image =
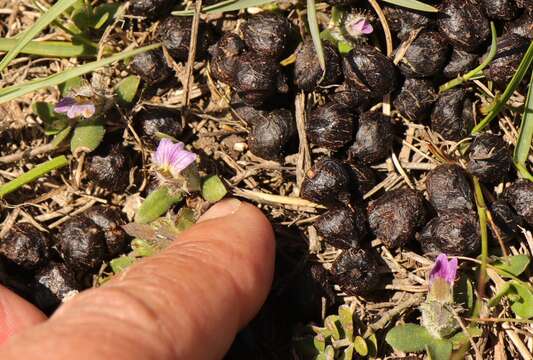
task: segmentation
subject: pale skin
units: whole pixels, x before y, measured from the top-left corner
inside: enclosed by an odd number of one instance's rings
[[[35,307],[5,288],[0,287],[0,359],[97,359],[155,359],[159,360],[172,359],[221,359],[230,346],[235,334],[253,318],[265,300],[271,285],[274,267],[275,242],[271,225],[263,214],[256,207],[231,198],[217,204],[205,213],[197,224],[182,234],[163,252],[137,263],[105,286],[85,291],[63,305],[48,319]]]

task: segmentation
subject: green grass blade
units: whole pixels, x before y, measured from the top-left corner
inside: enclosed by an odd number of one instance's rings
[[[497,101],[492,108],[489,114],[488,114],[481,120],[479,124],[475,126],[471,132],[473,135],[478,133],[490,123],[500,112],[504,106],[507,102],[509,98],[516,89],[524,77],[527,71],[530,67],[533,62],[533,42],[532,40],[529,46],[516,71],[501,97],[499,97]]]
[[[531,79],[529,84],[529,88],[524,107],[519,133],[518,141],[515,149],[513,158],[515,165],[522,177],[526,178],[533,182],[533,177],[529,172],[526,165],[531,147],[533,136],[533,71],[531,71]]]
[[[45,87],[54,86],[62,83],[72,78],[91,72],[120,60],[151,50],[155,49],[161,46],[160,44],[154,44],[136,49],[122,52],[106,58],[68,69],[60,73],[49,76],[41,79],[37,79],[23,84],[13,86],[0,90],[0,104],[14,99],[18,97],[32,92]]]
[[[212,5],[210,5],[202,8],[201,12],[207,14],[213,14],[239,10],[245,9],[250,7],[254,7],[261,6],[273,2],[273,0],[226,0]],[[190,16],[194,15],[194,10],[183,10],[172,12],[172,15],[179,16]]]
[[[45,57],[58,57],[63,58],[78,57],[82,58],[91,57],[95,57],[97,54],[97,48],[88,46],[83,44],[73,44],[72,42],[56,41],[31,41],[24,46],[20,51],[20,53]],[[18,45],[19,40],[13,39],[0,38],[0,51],[9,51]]]
[[[429,12],[438,12],[438,9],[434,7],[419,1],[415,0],[381,0],[383,1],[394,5],[420,11]]]
[[[66,166],[68,162],[67,158],[63,155],[61,155],[36,166],[32,169],[22,174],[16,178],[12,180],[7,183],[0,186],[0,198],[2,198],[6,195],[12,192],[29,183],[34,181],[48,173],[56,169]]]
[[[58,17],[62,13],[74,4],[78,0],[60,0],[52,6],[46,13],[39,18],[31,28],[24,32],[24,34],[17,42],[16,46],[9,51],[0,62],[0,72],[2,72],[5,68],[20,52],[26,45],[46,27]]]
[[[307,0],[307,18],[313,42],[318,58],[320,65],[323,71],[325,70],[325,59],[322,45],[320,35],[320,31],[317,20],[315,4],[315,0]]]
[[[482,70],[492,61],[496,54],[497,48],[497,33],[494,22],[490,21],[491,33],[491,45],[489,53],[480,65],[475,68],[464,75],[450,81],[444,84],[439,87],[439,92],[443,92],[448,90],[464,82],[474,78],[475,76],[482,75]]]

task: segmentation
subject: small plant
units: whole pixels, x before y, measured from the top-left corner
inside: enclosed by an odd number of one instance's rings
[[[342,354],[344,360],[350,360],[362,356],[364,357],[375,354],[377,350],[377,340],[374,334],[366,337],[361,336],[365,330],[362,325],[358,328],[354,316],[355,303],[350,306],[345,304],[340,306],[337,314],[326,317],[323,327],[313,326],[312,328],[315,334],[313,344],[318,353],[316,360],[326,360],[333,359]]]

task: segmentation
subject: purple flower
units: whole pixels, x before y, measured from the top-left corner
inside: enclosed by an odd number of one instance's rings
[[[89,118],[95,114],[96,110],[95,104],[89,101],[85,100],[79,100],[73,97],[65,97],[55,104],[54,112],[66,114],[68,118],[73,119],[79,117]]]
[[[435,262],[434,266],[430,273],[429,280],[430,286],[432,285],[439,279],[445,280],[450,286],[453,285],[456,275],[458,264],[457,258],[452,258],[449,262],[446,254],[440,254],[437,258]]]
[[[361,18],[350,24],[350,33],[352,34],[356,34],[360,35],[363,34],[367,35],[372,33],[373,32],[373,28],[370,22],[368,22],[365,18]]]
[[[174,143],[168,139],[162,139],[159,144],[153,156],[153,162],[160,170],[168,172],[175,177],[195,161],[197,157],[197,155],[184,149],[184,144],[181,142]]]

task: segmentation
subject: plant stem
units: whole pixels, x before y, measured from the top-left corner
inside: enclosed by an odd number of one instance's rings
[[[72,42],[58,41],[30,41],[25,47],[20,50],[20,53],[39,56],[48,57],[95,57],[97,53],[97,48],[79,44],[73,44]],[[15,47],[18,41],[17,39],[7,38],[0,38],[0,51],[8,51]]]
[[[529,46],[516,71],[501,97],[497,100],[489,114],[486,115],[484,119],[481,120],[479,124],[474,127],[471,133],[473,135],[478,133],[484,128],[497,116],[504,106],[512,94],[521,82],[527,71],[533,62],[533,42],[532,40]]]
[[[61,155],[38,165],[29,171],[22,174],[16,178],[1,186],[0,187],[0,198],[2,198],[6,195],[33,181],[54,170],[66,166],[68,162],[67,158],[63,155]]]
[[[478,212],[480,229],[481,235],[481,261],[480,272],[478,282],[478,299],[479,303],[483,297],[486,283],[487,275],[488,251],[487,217],[487,210],[480,184],[478,178],[474,176],[473,179],[475,191],[475,196],[476,204]]]
[[[490,23],[491,28],[491,32],[492,38],[490,52],[481,64],[474,69],[468,72],[464,75],[456,78],[444,84],[439,87],[439,91],[440,93],[444,92],[469,80],[476,76],[491,62],[496,54],[497,48],[497,34],[494,22]]]
[[[527,179],[533,182],[533,177],[529,172],[526,165],[530,150],[533,137],[533,72],[532,70],[528,93],[524,107],[519,133],[517,144],[514,152],[513,159],[515,166],[522,177]]]

